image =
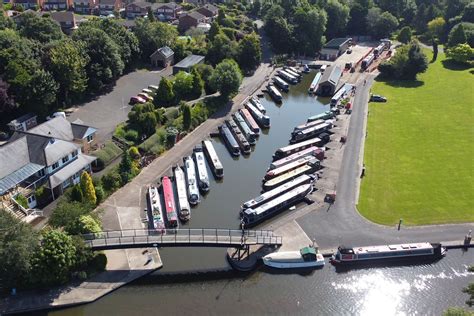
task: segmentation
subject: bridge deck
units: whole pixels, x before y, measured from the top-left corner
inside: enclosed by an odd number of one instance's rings
[[[153,247],[216,247],[239,248],[254,245],[267,245],[278,246],[282,244],[282,237],[278,236],[274,236],[272,231],[244,230],[246,231],[225,229],[185,229],[169,230],[162,231],[150,230],[136,230],[110,231],[84,235],[85,241],[88,246],[95,250]]]

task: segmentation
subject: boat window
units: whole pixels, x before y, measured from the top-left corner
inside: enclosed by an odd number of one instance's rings
[[[412,249],[417,248],[417,246],[415,245],[410,245],[411,250]]]
[[[407,245],[401,245],[401,248],[404,249],[408,249],[411,248]]]
[[[390,245],[387,247],[391,250],[395,250],[398,248],[396,246]]]

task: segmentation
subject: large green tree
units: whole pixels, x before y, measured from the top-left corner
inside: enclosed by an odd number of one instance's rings
[[[187,100],[192,99],[193,87],[193,76],[190,74],[183,71],[181,71],[176,74],[173,84],[173,89],[175,96],[178,100]]]
[[[52,227],[57,228],[65,227],[66,226],[83,215],[89,214],[91,210],[91,206],[78,202],[69,202],[65,200],[61,200],[53,211],[48,222]]]
[[[448,38],[447,46],[449,47],[453,47],[459,44],[462,44],[467,42],[467,37],[464,28],[463,23],[459,23],[453,27],[449,33]]]
[[[82,215],[78,218],[68,224],[65,228],[68,234],[73,235],[80,235],[92,233],[97,233],[101,231],[101,227],[99,221],[91,215]]]
[[[59,24],[46,15],[41,17],[35,13],[31,12],[27,12],[22,14],[18,24],[19,30],[21,35],[26,37],[32,39],[36,40],[42,43],[46,43],[54,40],[58,40],[64,37]]]
[[[360,3],[363,1],[354,1],[351,7],[349,15],[349,20],[347,26],[346,32],[350,35],[361,34],[366,34],[366,19],[368,12],[369,6],[364,3]]]
[[[222,33],[220,33],[215,36],[213,40],[210,44],[206,58],[212,65],[215,65],[227,58],[233,58],[236,53],[236,45],[235,41],[230,40],[229,37]]]
[[[69,279],[76,262],[76,250],[72,238],[65,233],[59,230],[48,230],[43,233],[40,247],[34,252],[32,260],[33,272],[29,275],[42,285],[51,285],[66,283]]]
[[[30,225],[22,222],[13,216],[5,210],[0,209],[0,263],[0,278],[2,285],[6,288],[23,287],[29,284],[31,280],[32,272],[31,259],[33,254],[39,246],[37,232]]]
[[[397,28],[398,24],[397,18],[387,11],[381,12],[380,8],[375,7],[368,10],[367,21],[367,29],[368,33],[376,38],[380,38],[387,37]]]
[[[349,12],[350,10],[348,6],[342,2],[335,0],[328,0],[324,8],[327,14],[326,38],[331,39],[337,37],[344,36],[346,33],[346,27],[349,20]]]
[[[53,43],[45,48],[44,65],[52,74],[59,84],[59,91],[60,101],[62,101],[66,104],[70,104],[70,96],[78,96],[86,90],[87,86],[87,81],[86,66],[89,61],[89,57],[84,51],[84,47],[81,42],[75,42],[69,39],[65,39]]]
[[[289,24],[287,20],[284,16],[284,11],[282,7],[275,4],[270,7],[267,12],[264,18],[264,28],[265,32],[269,38],[273,51],[278,54],[291,52],[292,48],[294,44],[293,31],[293,26]]]
[[[167,23],[157,22],[152,22],[147,19],[139,18],[135,20],[136,24],[133,28],[133,31],[136,36],[138,40],[142,58],[145,62],[149,60],[149,56],[159,48],[165,46],[171,46],[176,40],[178,33],[175,27]]]
[[[183,129],[186,131],[190,129],[192,121],[191,110],[190,106],[188,104],[184,103],[181,107],[181,110],[183,114]]]
[[[159,86],[154,99],[154,104],[158,106],[169,106],[173,103],[174,99],[174,95],[173,86],[173,82],[165,77],[163,77],[160,81]]]
[[[220,92],[223,97],[228,98],[233,95],[237,93],[239,88],[242,81],[242,75],[240,69],[238,65],[234,60],[230,59],[226,59],[217,65],[210,79],[211,84],[214,88]]]
[[[95,193],[95,189],[93,184],[92,179],[89,173],[85,171],[83,171],[80,178],[80,185],[83,196],[83,201],[90,204],[91,205],[95,205],[97,201]]]
[[[397,41],[398,39],[401,43],[405,44],[409,43],[411,41],[412,33],[411,28],[408,26],[404,26],[400,31],[397,37]]]
[[[106,85],[111,83],[124,71],[124,64],[121,58],[118,46],[104,31],[90,26],[86,24],[73,33],[73,40],[84,42],[84,50],[89,57],[89,61],[86,67],[86,71],[89,79],[89,89],[93,91],[99,91]]]
[[[193,98],[198,98],[201,96],[203,88],[204,88],[204,82],[201,77],[200,73],[195,69],[197,68],[192,68],[191,70],[191,74],[193,77],[192,86],[192,90],[191,94]]]
[[[295,22],[294,37],[296,39],[297,47],[296,51],[305,55],[312,56],[321,49],[325,39],[323,36],[327,19],[324,11],[316,9],[306,10],[303,8],[298,8],[295,13],[294,18]]]
[[[259,37],[254,33],[247,35],[239,42],[237,60],[240,66],[244,73],[248,73],[256,69],[260,65],[262,57],[262,54]]]
[[[463,44],[459,44],[453,47],[450,47],[447,51],[447,57],[456,61],[456,62],[469,64],[474,58],[474,49],[469,46],[469,45],[465,43]]]

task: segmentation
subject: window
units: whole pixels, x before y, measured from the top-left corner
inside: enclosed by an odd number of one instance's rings
[[[69,160],[69,155],[66,156],[62,158],[62,163],[64,164],[68,162]]]
[[[39,173],[37,173],[39,177],[43,177],[45,174],[45,169],[41,169],[41,170],[37,172]]]
[[[75,158],[78,154],[78,150],[75,150],[72,154],[72,158]]]
[[[35,196],[34,195],[30,195],[32,196],[28,197],[28,204],[30,204],[36,200]]]
[[[90,135],[88,135],[87,138],[87,142],[90,142],[88,143],[92,142],[94,135],[92,134]]]
[[[54,170],[58,168],[59,166],[59,162],[55,162],[52,166],[52,170]]]
[[[70,178],[69,178],[63,182],[62,185],[63,188],[67,188],[70,184]]]

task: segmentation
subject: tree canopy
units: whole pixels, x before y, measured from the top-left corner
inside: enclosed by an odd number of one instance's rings
[[[215,69],[210,79],[211,85],[215,87],[215,89],[219,91],[221,95],[227,98],[234,94],[238,92],[242,79],[242,75],[240,69],[238,65],[235,61],[231,59],[227,59],[218,64]]]

